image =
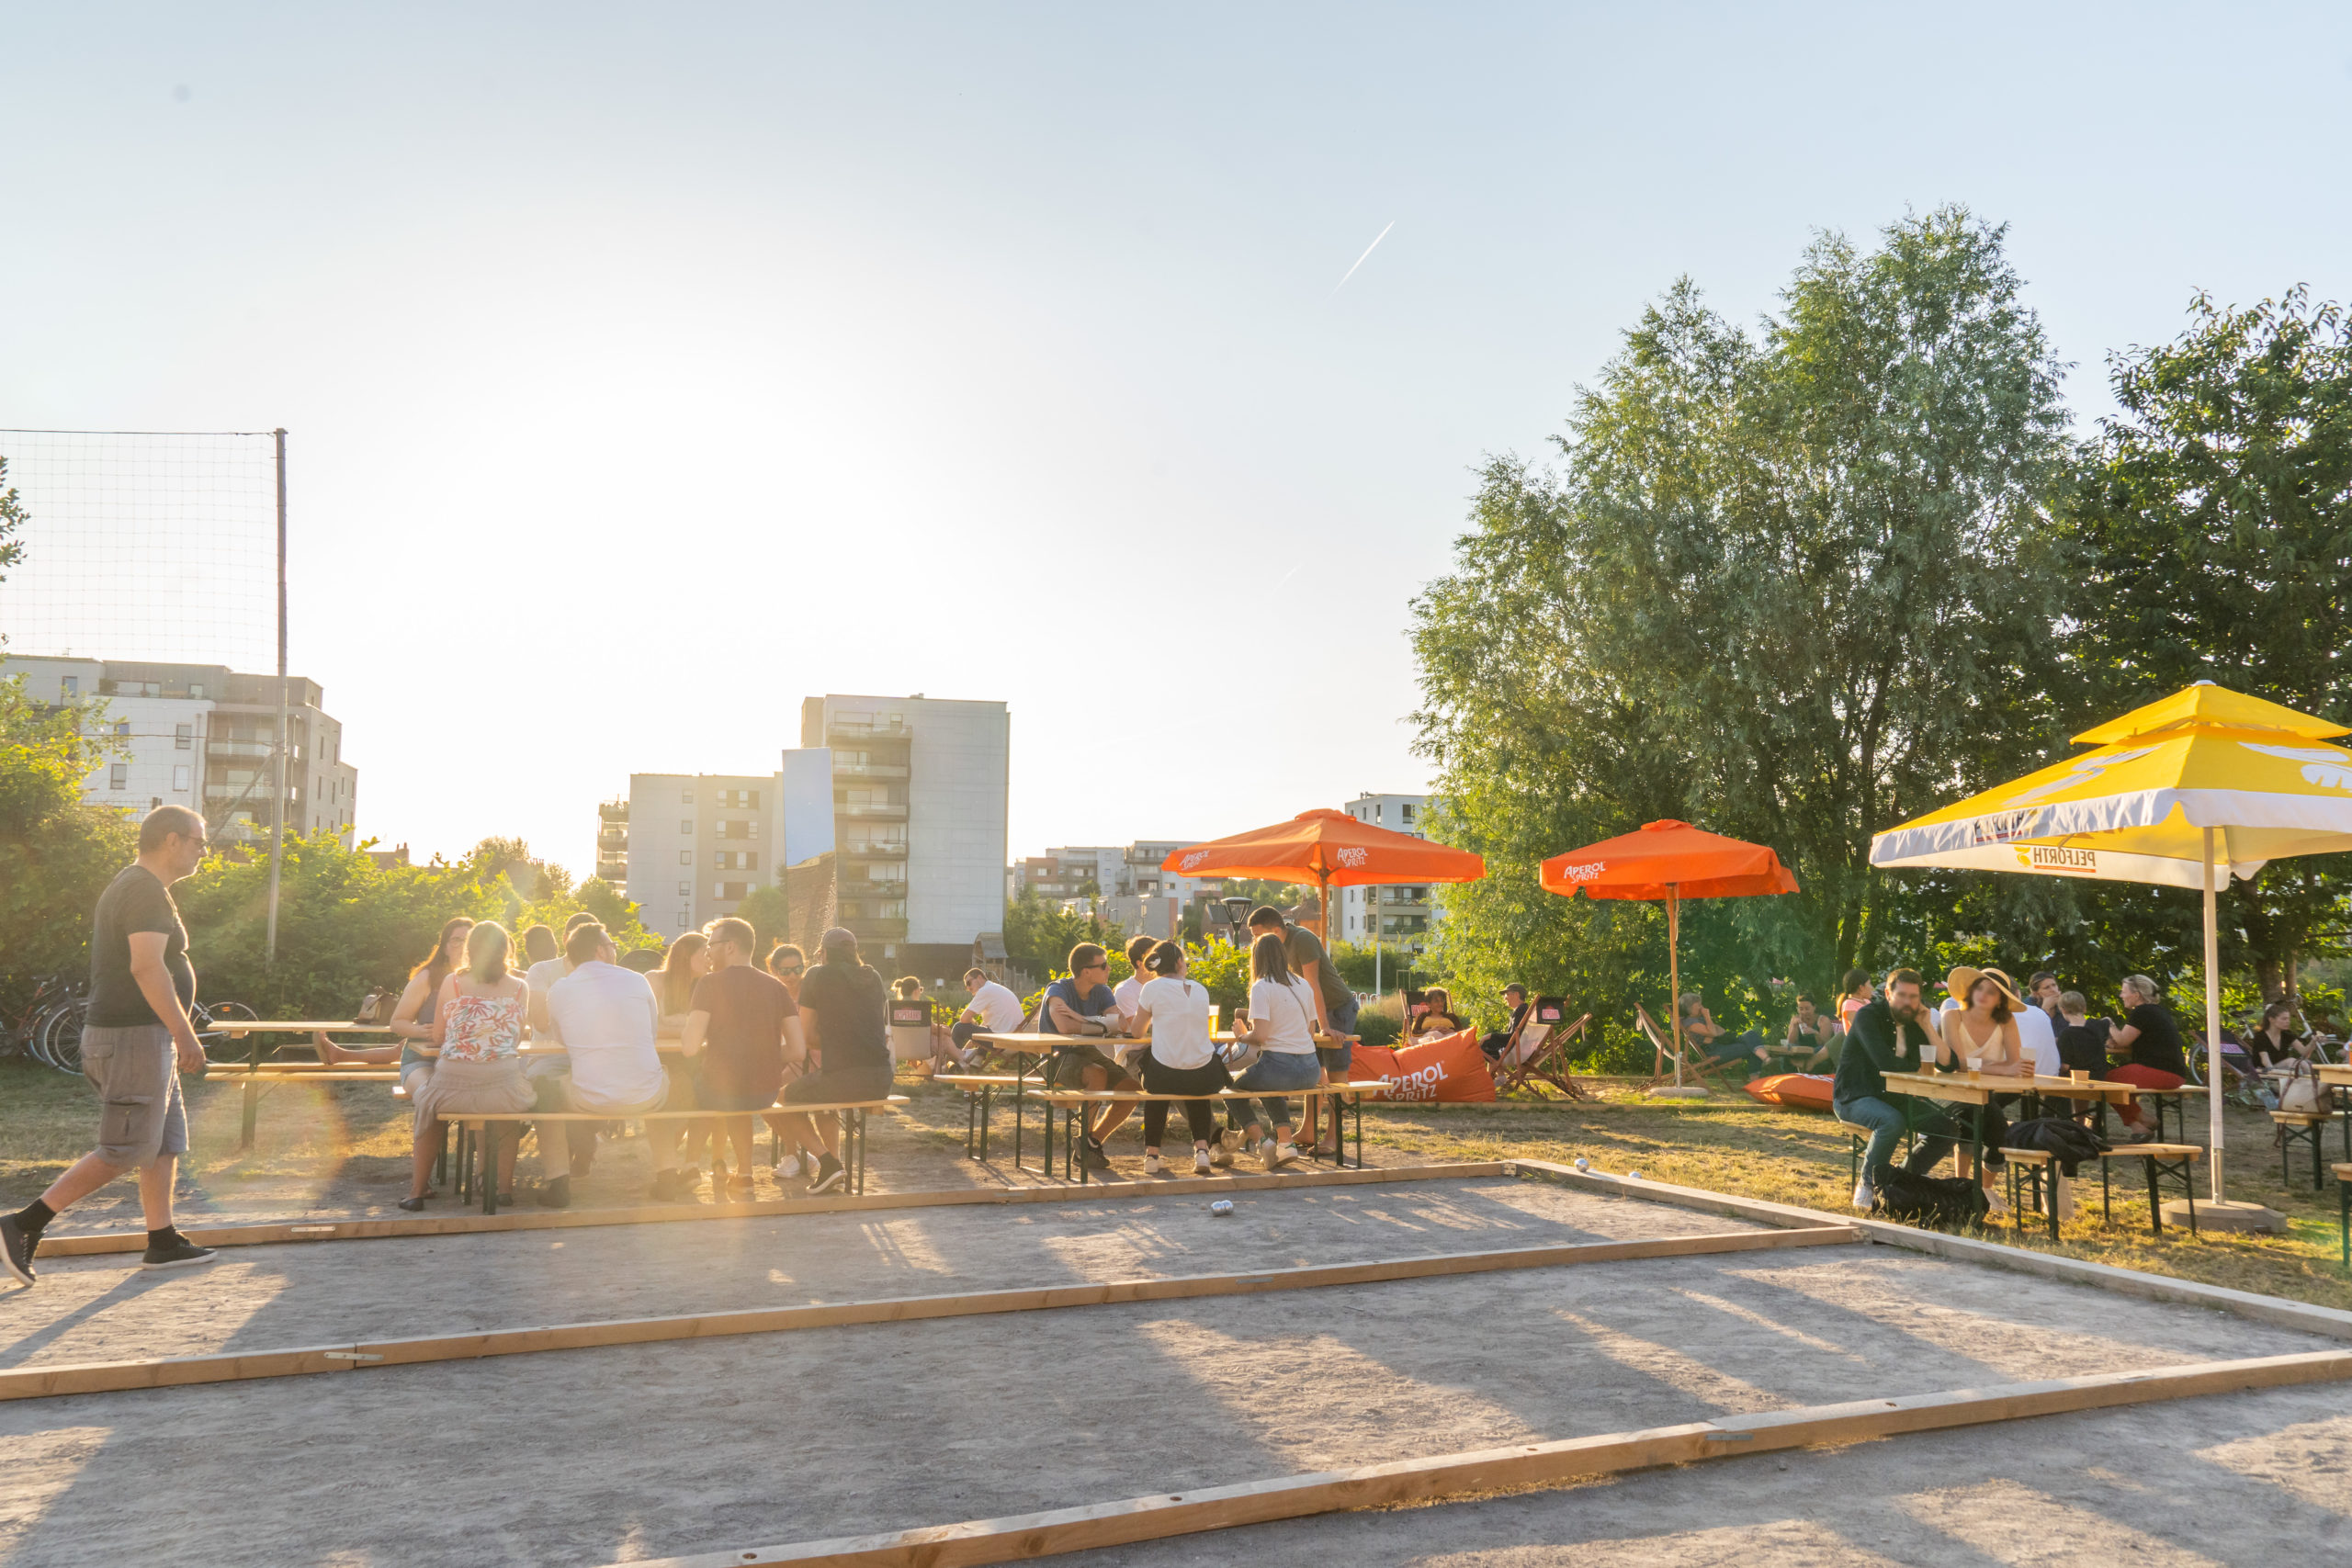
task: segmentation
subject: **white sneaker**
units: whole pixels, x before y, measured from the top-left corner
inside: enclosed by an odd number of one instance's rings
[[[798,1177],[802,1172],[803,1168],[801,1160],[796,1156],[786,1156],[774,1168],[774,1176],[779,1182],[785,1179]]]
[[[1267,1168],[1271,1170],[1294,1163],[1298,1156],[1294,1145],[1288,1143],[1277,1145],[1269,1140],[1265,1147]]]
[[[1206,1157],[1206,1165],[1219,1168],[1229,1168],[1234,1164],[1235,1153],[1229,1142],[1222,1140]]]
[[[1156,1177],[1163,1174],[1163,1168],[1160,1155],[1156,1151],[1147,1151],[1144,1162],[1144,1174],[1148,1177]]]
[[[1851,1198],[1851,1207],[1858,1212],[1867,1213],[1875,1207],[1876,1195],[1874,1190],[1867,1180],[1858,1182]]]
[[[1211,1173],[1212,1160],[1209,1152],[1204,1149],[1195,1149],[1193,1160],[1193,1169],[1196,1176],[1206,1176]]]

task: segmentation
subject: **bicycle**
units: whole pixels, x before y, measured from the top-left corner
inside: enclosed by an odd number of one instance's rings
[[[65,998],[72,987],[64,977],[56,974],[33,976],[33,993],[13,1017],[0,1018],[0,1056],[17,1055],[36,1055],[33,1043],[49,1013]]]

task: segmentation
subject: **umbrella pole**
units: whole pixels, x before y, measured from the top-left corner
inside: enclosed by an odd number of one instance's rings
[[[2206,993],[2207,1089],[2210,1117],[2209,1130],[2211,1201],[2217,1204],[2223,1202],[2223,1058],[2221,1039],[2221,1016],[2215,874],[2216,828],[2203,829],[2202,898],[2205,983]]]
[[[1677,1089],[1681,1087],[1684,1045],[1679,1010],[1679,900],[1675,885],[1668,885],[1667,908],[1669,934],[1670,1009],[1675,1047],[1675,1081]]]

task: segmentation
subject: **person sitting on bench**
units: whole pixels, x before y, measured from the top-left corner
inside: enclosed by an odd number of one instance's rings
[[[2187,1082],[2186,1053],[2175,1019],[2161,998],[2161,990],[2150,977],[2134,974],[2121,981],[2120,995],[2127,1017],[2109,1038],[2109,1052],[2129,1051],[2128,1059],[2109,1068],[2103,1077],[2150,1089],[2176,1089]],[[2118,1142],[2139,1142],[2150,1135],[2146,1111],[2136,1096],[2119,1104],[2118,1112],[2125,1132]]]
[[[1025,1013],[1019,998],[1007,987],[990,978],[985,969],[976,965],[967,970],[963,978],[968,999],[950,1031],[951,1043],[960,1052],[968,1052],[972,1036],[978,1033],[1018,1033]],[[964,1059],[968,1065],[973,1059],[967,1055]]]
[[[1510,1011],[1509,1021],[1502,1029],[1487,1033],[1480,1041],[1482,1053],[1492,1062],[1498,1061],[1512,1038],[1524,1022],[1530,1007],[1528,994],[1525,986],[1513,982],[1504,987],[1503,999]]]
[[[1266,1169],[1274,1170],[1297,1159],[1287,1100],[1280,1091],[1317,1088],[1323,1077],[1314,1032],[1317,1021],[1314,986],[1290,971],[1285,942],[1279,934],[1260,935],[1251,948],[1253,978],[1247,1031],[1237,1029],[1236,1043],[1261,1045],[1262,1055],[1233,1081],[1235,1089],[1272,1091],[1257,1100],[1227,1102],[1236,1115],[1248,1115],[1245,1138],[1256,1142]],[[1272,1124],[1272,1135],[1263,1134],[1266,1123]]]
[[[618,1119],[694,1108],[692,1089],[683,1071],[674,1079],[663,1070],[657,1045],[658,1004],[647,977],[619,965],[616,946],[604,926],[593,920],[571,929],[562,953],[571,969],[549,987],[542,1007],[545,1038],[566,1052],[569,1072],[536,1077],[536,1111],[546,1113],[597,1113]],[[560,1120],[537,1123],[543,1169],[556,1174],[542,1182],[537,1201],[559,1209],[569,1204],[571,1125]],[[673,1139],[659,1134],[647,1139],[660,1166],[653,1178],[650,1195],[667,1201],[692,1195],[694,1189],[677,1168]],[[593,1137],[593,1122],[582,1127]]]
[[[806,1054],[799,1011],[783,985],[755,964],[756,933],[748,921],[726,916],[705,928],[713,969],[695,984],[680,1041],[688,1055],[706,1051],[697,1101],[701,1108],[718,1111],[720,1131],[734,1150],[736,1168],[721,1189],[714,1179],[714,1196],[752,1197],[752,1114],[774,1105],[786,1079],[786,1065]]]
[[[1889,974],[1884,996],[1855,1011],[1833,1086],[1833,1111],[1838,1121],[1870,1129],[1871,1135],[1851,1204],[1864,1213],[1875,1206],[1877,1189],[1893,1162],[1894,1151],[1906,1127],[1916,1134],[1915,1145],[1904,1168],[1912,1175],[1927,1175],[1956,1146],[1962,1131],[1930,1101],[1888,1090],[1885,1073],[1916,1071],[1923,1060],[1935,1061],[1939,1052],[1921,997],[1921,982],[1917,971],[1903,967]]]
[[[1231,1081],[1215,1051],[1208,1025],[1211,1002],[1207,989],[1188,978],[1189,958],[1181,942],[1158,941],[1145,953],[1147,971],[1152,977],[1136,991],[1136,1031],[1149,1036],[1150,1044],[1142,1060],[1143,1087],[1152,1094],[1205,1095],[1222,1091]],[[1216,1139],[1216,1114],[1213,1100],[1189,1098],[1181,1102],[1193,1145],[1193,1173],[1204,1177],[1212,1170],[1211,1143]],[[1166,1100],[1146,1101],[1144,1112],[1145,1175],[1162,1175],[1160,1150],[1170,1107]]]
[[[1073,947],[1069,956],[1069,976],[1047,987],[1040,1011],[1040,1032],[1074,1036],[1118,1033],[1124,1028],[1110,985],[1108,952],[1099,944],[1085,942]],[[1064,1089],[1136,1090],[1142,1085],[1123,1063],[1091,1043],[1063,1048],[1058,1054],[1054,1083]],[[1090,1171],[1112,1168],[1102,1144],[1133,1113],[1135,1101],[1115,1101],[1091,1117],[1080,1157]]]
[[[412,1213],[424,1209],[435,1140],[425,1135],[448,1113],[512,1114],[530,1111],[536,1097],[517,1051],[526,1022],[529,990],[522,976],[510,967],[511,940],[502,924],[485,920],[473,926],[466,941],[467,968],[447,975],[436,998],[432,1042],[433,1071],[412,1091],[417,1130],[411,1195],[398,1206]],[[498,1151],[496,1176],[499,1201],[511,1202],[513,1165],[518,1139],[492,1137]]]
[[[878,973],[864,963],[855,934],[839,926],[825,932],[820,943],[820,961],[805,976],[799,999],[806,1032],[796,1031],[788,1043],[796,1059],[808,1050],[822,1053],[822,1067],[784,1084],[783,1103],[834,1104],[882,1100],[888,1096],[895,1070],[888,1047],[887,986]],[[822,1150],[808,1189],[813,1195],[831,1191],[843,1185],[848,1175],[839,1156],[838,1113],[821,1116],[796,1115],[785,1118],[779,1134]]]

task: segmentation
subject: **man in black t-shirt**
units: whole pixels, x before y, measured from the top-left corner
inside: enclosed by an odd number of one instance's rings
[[[36,1280],[31,1261],[44,1227],[56,1213],[135,1167],[149,1235],[142,1267],[159,1269],[210,1262],[215,1252],[188,1242],[174,1225],[172,1203],[177,1157],[187,1149],[186,1116],[177,1071],[201,1071],[205,1059],[187,1011],[196,998],[196,977],[187,955],[187,937],[168,888],[191,874],[203,859],[207,838],[204,819],[185,807],[161,806],[141,824],[138,860],[116,876],[97,900],[91,941],[91,986],[81,1043],[85,1073],[102,1101],[99,1144],[21,1212],[0,1218],[0,1256],[8,1272],[28,1287]]]
[[[822,1069],[784,1085],[783,1103],[838,1103],[876,1100],[888,1095],[894,1073],[888,1041],[887,987],[878,973],[864,964],[855,935],[844,928],[832,928],[820,940],[820,962],[808,970],[797,999],[815,1050],[821,1053]],[[811,1192],[828,1192],[842,1185],[847,1175],[839,1156],[838,1113],[820,1117],[803,1115],[785,1118],[783,1135],[822,1149]]]

